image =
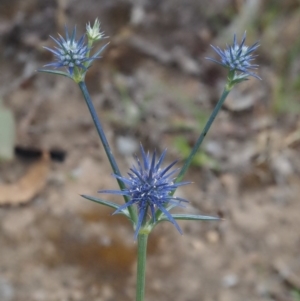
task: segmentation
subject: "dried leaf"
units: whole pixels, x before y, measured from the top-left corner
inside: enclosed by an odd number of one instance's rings
[[[26,203],[33,199],[46,185],[50,164],[50,158],[48,153],[45,153],[39,161],[34,163],[28,170],[16,183],[10,184],[4,184],[0,185],[0,205],[10,205],[15,206]]]

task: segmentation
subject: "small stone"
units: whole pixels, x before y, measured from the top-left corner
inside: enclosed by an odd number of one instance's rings
[[[217,243],[219,240],[219,233],[217,231],[211,230],[209,231],[208,231],[206,236],[207,236],[208,241],[211,243]]]
[[[233,274],[227,274],[224,278],[223,276],[222,283],[223,287],[228,288],[230,288],[236,286],[238,283],[238,279],[237,275]]]
[[[14,289],[12,285],[5,279],[4,278],[0,278],[0,300],[3,301],[9,301],[13,299],[14,295]]]
[[[118,148],[119,153],[125,156],[131,156],[132,154],[138,150],[138,144],[136,140],[134,138],[126,136],[118,136],[116,140],[117,150]]]

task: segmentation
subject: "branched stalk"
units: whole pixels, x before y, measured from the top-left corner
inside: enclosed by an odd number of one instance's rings
[[[82,92],[90,113],[99,136],[111,166],[113,171],[115,175],[121,176],[121,174],[117,164],[113,155],[107,139],[103,130],[103,128],[97,115],[95,108],[93,104],[86,86],[85,82],[82,81],[78,83],[78,84]],[[129,206],[128,208],[130,216],[133,222],[136,222],[137,218],[136,213],[132,206]],[[117,180],[118,184],[121,190],[127,189],[126,188],[123,182],[118,179]],[[124,196],[125,203],[129,200],[127,196]]]
[[[227,84],[222,94],[212,113],[209,118],[198,139],[191,152],[185,162],[178,175],[176,179],[176,182],[180,182],[183,178],[192,161],[200,147],[203,141],[209,130],[217,115],[224,102],[230,91],[232,87],[228,88],[230,87]]]
[[[147,245],[148,238],[148,234],[139,234],[138,237],[138,248],[137,269],[137,275],[136,296],[136,301],[144,301],[145,289],[145,285],[146,265]]]

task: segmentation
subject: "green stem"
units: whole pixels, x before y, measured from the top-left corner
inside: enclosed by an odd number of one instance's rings
[[[82,92],[90,113],[99,136],[111,166],[113,171],[115,175],[121,176],[121,174],[117,164],[113,155],[107,139],[103,130],[103,128],[98,117],[94,106],[91,99],[85,83],[82,81],[78,83],[78,84]],[[129,206],[128,208],[130,216],[133,222],[135,223],[137,219],[136,211],[134,210],[132,206]],[[119,186],[121,190],[127,189],[126,188],[123,182],[118,179],[117,180]],[[125,203],[129,201],[128,196],[124,196]]]
[[[148,234],[139,234],[138,237],[138,249],[137,270],[137,275],[136,296],[136,301],[144,301],[145,289],[145,285],[146,265],[147,243],[148,239]]]
[[[209,130],[219,111],[222,106],[232,87],[228,85],[226,85],[220,98],[214,109],[207,122],[199,137],[190,154],[186,160],[176,179],[176,182],[180,182],[183,178],[192,161],[196,154],[203,141]]]

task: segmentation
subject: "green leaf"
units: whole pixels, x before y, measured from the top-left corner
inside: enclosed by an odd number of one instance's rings
[[[4,108],[1,104],[1,99],[0,102],[0,160],[9,160],[13,159],[14,154],[15,134],[15,122],[14,117],[12,113],[9,109]]]
[[[91,201],[102,204],[103,205],[104,205],[117,210],[119,207],[119,205],[115,203],[103,200],[92,196],[82,195],[80,196]]]
[[[67,77],[71,79],[73,79],[71,75],[65,72],[53,70],[43,69],[39,69],[36,71],[40,72],[53,74],[57,75],[61,75]]]
[[[92,196],[82,195],[80,196],[86,199],[103,205],[117,210],[120,206],[117,204],[112,202],[106,201]],[[119,214],[123,214],[129,218],[131,218],[130,217],[129,213],[127,209],[125,209]]]
[[[183,214],[172,214],[172,217],[176,220],[191,220],[208,221],[213,221],[220,220],[220,218],[218,217],[209,216],[201,215]],[[169,221],[169,220],[166,216],[162,216],[159,221]]]

